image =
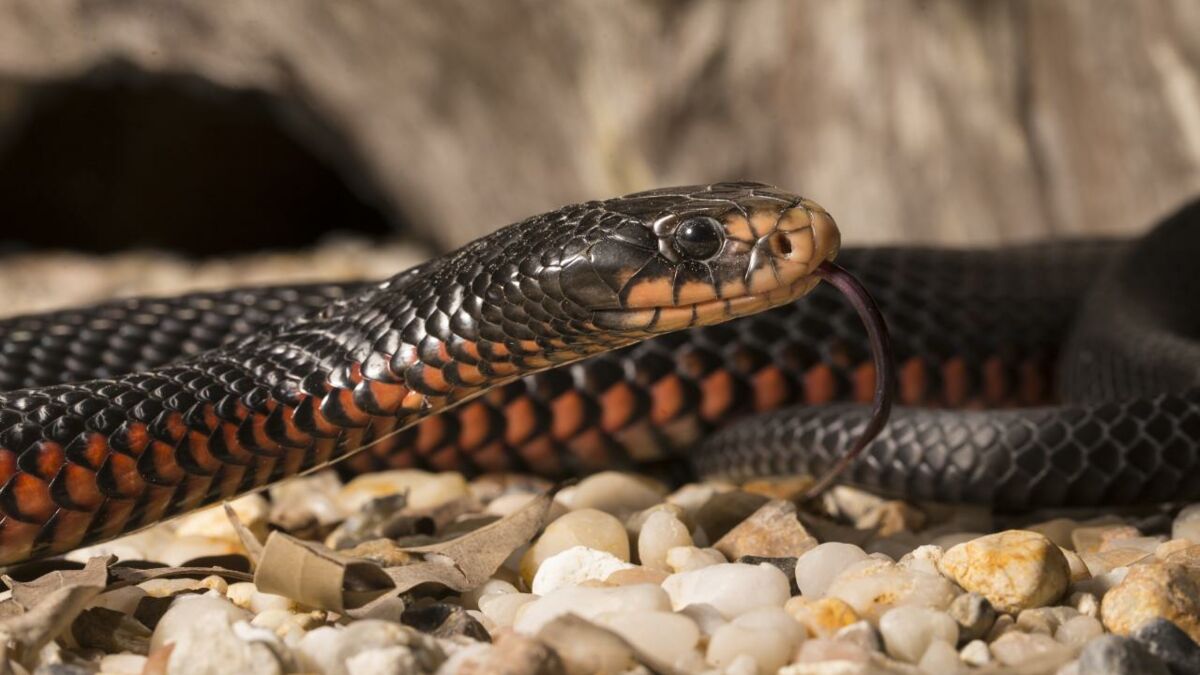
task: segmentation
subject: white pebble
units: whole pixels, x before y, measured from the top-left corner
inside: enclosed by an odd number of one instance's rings
[[[697,625],[704,636],[711,637],[719,627],[728,622],[717,609],[707,604],[693,603],[677,612],[688,617]]]
[[[576,586],[587,580],[603,580],[616,571],[635,568],[634,566],[617,558],[610,553],[581,546],[576,546],[558,553],[544,560],[536,572],[531,587],[534,594],[544,596],[557,589],[566,586]]]
[[[544,560],[560,552],[576,546],[584,546],[596,550],[605,551],[626,562],[630,560],[629,538],[624,526],[616,517],[595,509],[581,509],[566,514],[550,523],[541,535],[521,558],[520,565],[521,577],[530,585],[538,568]]]
[[[963,662],[973,667],[981,667],[990,663],[992,659],[990,651],[986,642],[981,639],[973,640],[963,647],[960,653],[960,657]]]
[[[781,607],[790,596],[790,580],[777,568],[767,564],[753,565],[737,563],[726,563],[672,575],[663,582],[662,587],[669,595],[673,607],[678,610],[695,603],[711,604],[728,620],[751,610],[766,606]]]
[[[596,622],[621,636],[633,646],[664,664],[671,664],[694,650],[699,642],[701,634],[699,627],[692,619],[681,614],[660,611],[640,612],[621,611],[604,613],[595,617]]]
[[[1058,627],[1054,634],[1055,639],[1059,642],[1072,647],[1081,647],[1091,639],[1104,633],[1104,628],[1098,619],[1086,615],[1080,615],[1067,620]]]
[[[737,657],[745,655],[753,658],[760,673],[774,673],[788,663],[804,635],[803,628],[785,611],[777,607],[765,607],[744,613],[716,631],[709,643],[706,655],[707,662],[715,667],[729,666]]]
[[[819,545],[800,556],[797,560],[795,571],[796,581],[802,595],[815,599],[822,597],[833,580],[850,565],[866,559],[868,554],[859,547],[851,544],[836,542],[830,542]]]
[[[430,508],[467,495],[469,491],[467,483],[461,474],[452,472],[434,473],[411,469],[369,473],[358,476],[344,486],[338,495],[339,506],[348,512],[358,511],[362,506],[376,498],[407,492],[406,506],[411,509],[423,509]]]
[[[694,546],[688,545],[669,548],[664,559],[669,570],[677,573],[696,570],[714,565],[729,562],[722,553],[712,548],[698,548]]]
[[[522,607],[518,612],[513,627],[519,632],[534,635],[547,623],[563,614],[574,613],[585,619],[590,619],[603,613],[619,611],[671,611],[671,600],[661,587],[650,584],[638,584],[628,586],[606,587],[594,587],[572,586],[563,587]],[[491,604],[484,604],[483,610],[487,615]],[[511,596],[498,596],[504,599]]]
[[[462,603],[465,608],[470,609],[475,609],[479,608],[479,601],[483,596],[493,594],[514,593],[519,592],[517,588],[509,582],[498,578],[491,578],[483,584],[462,594]]]
[[[128,653],[105,655],[99,662],[99,670],[106,675],[141,675],[145,667],[147,658],[141,655]]]
[[[929,646],[918,662],[918,668],[925,673],[935,673],[939,675],[953,675],[966,670],[955,648],[951,643],[940,641],[934,641]]]
[[[513,625],[518,610],[523,606],[537,599],[537,596],[530,593],[499,593],[482,596],[479,600],[480,611],[490,620],[498,626],[506,627]]]
[[[665,511],[655,511],[648,516],[642,525],[637,540],[638,553],[641,564],[649,568],[664,571],[672,571],[672,567],[667,563],[668,552],[677,547],[690,547],[693,543],[689,530],[675,515]]]
[[[879,621],[879,626],[888,654],[895,658],[914,663],[920,660],[925,652],[933,642],[944,642],[953,646],[958,640],[958,624],[946,613],[922,607],[906,606],[892,609],[886,612]]]
[[[168,610],[163,615],[156,626],[151,638],[150,651],[154,651],[178,639],[187,632],[194,622],[202,621],[211,622],[222,621],[227,625],[240,621],[249,621],[252,617],[249,613],[225,600],[207,595],[184,595],[175,599]]]
[[[225,511],[224,505],[217,505],[181,517],[175,524],[175,533],[177,537],[199,537],[219,540],[240,546],[241,542]],[[267,524],[270,506],[265,498],[258,494],[251,494],[233,500],[227,503],[233,510],[242,524],[261,541],[265,539],[267,532]]]
[[[886,611],[897,606],[922,606],[941,610],[948,608],[960,591],[942,576],[907,570],[887,560],[872,557],[849,566],[833,580],[825,592],[826,596],[839,598],[853,607],[860,617],[876,622]]]
[[[626,516],[634,512],[648,508],[663,501],[665,490],[648,479],[615,471],[605,471],[584,478],[577,486],[572,495],[570,506],[572,510],[591,508],[619,516]]]

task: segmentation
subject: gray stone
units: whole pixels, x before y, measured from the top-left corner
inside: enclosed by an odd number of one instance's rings
[[[959,645],[964,644],[984,637],[992,627],[996,619],[997,614],[988,599],[979,593],[972,592],[959,595],[950,605],[947,612],[959,624]]]
[[[1165,663],[1172,675],[1191,675],[1200,672],[1200,647],[1185,632],[1172,622],[1162,618],[1149,621],[1137,629],[1131,636],[1143,645],[1153,654]]]
[[[1080,654],[1078,662],[1078,675],[1170,675],[1167,666],[1140,643],[1134,640],[1115,635],[1104,635],[1093,640],[1086,645]]]

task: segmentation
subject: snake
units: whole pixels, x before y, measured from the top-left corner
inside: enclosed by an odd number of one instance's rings
[[[916,246],[843,249],[831,215],[813,202],[764,184],[739,182],[663,189],[573,205],[530,218],[385,281],[251,287],[159,298],[124,298],[86,307],[0,319],[0,564],[10,564],[95,543],[335,462],[346,473],[405,468],[483,472],[528,471],[551,477],[688,462],[699,475],[736,479],[763,474],[826,473],[850,456],[855,439],[870,441],[839,479],[886,494],[1011,508],[1183,501],[1200,497],[1200,326],[1186,301],[1200,285],[1188,267],[1200,252],[1200,204],[1186,207],[1137,242],[1097,240],[959,250]],[[882,365],[860,316],[826,281],[832,260],[857,273],[889,325],[898,378],[891,421],[878,431]]]

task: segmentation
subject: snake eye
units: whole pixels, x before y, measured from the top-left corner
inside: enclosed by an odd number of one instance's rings
[[[676,228],[674,236],[675,247],[681,256],[692,259],[701,260],[714,256],[721,248],[723,238],[721,224],[711,217],[695,217],[685,221]]]

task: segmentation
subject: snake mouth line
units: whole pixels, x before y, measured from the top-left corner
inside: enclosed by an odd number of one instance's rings
[[[796,300],[807,294],[822,280],[816,274],[803,277],[787,285],[762,293],[748,293],[732,297],[711,299],[688,304],[639,309],[623,309],[597,310],[593,316],[593,324],[602,328],[648,334],[679,330],[718,323],[751,314]]]

